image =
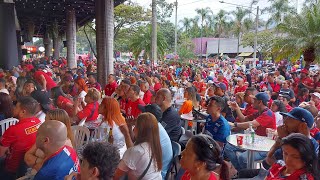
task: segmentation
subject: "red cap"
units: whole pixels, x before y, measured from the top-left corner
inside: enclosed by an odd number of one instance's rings
[[[306,69],[302,69],[300,73],[310,74],[308,73],[310,72]]]

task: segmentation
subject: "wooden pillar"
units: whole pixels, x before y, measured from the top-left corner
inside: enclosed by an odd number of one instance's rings
[[[96,33],[97,55],[97,64],[98,82],[104,87],[106,83],[108,74],[114,74],[113,59],[113,50],[114,46],[113,42],[114,38],[114,26],[113,22],[114,16],[114,0],[95,0],[96,20]]]
[[[12,3],[8,3],[0,2],[0,67],[6,69],[10,69],[14,66],[17,66],[19,63],[18,59],[17,40],[16,29],[14,11],[14,4]]]
[[[66,13],[66,26],[67,24],[66,30],[67,48],[67,63],[69,68],[76,68],[77,66],[76,57],[76,21],[75,10],[73,9],[68,9]]]

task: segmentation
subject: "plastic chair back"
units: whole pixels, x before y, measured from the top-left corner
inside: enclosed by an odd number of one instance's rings
[[[89,142],[90,134],[90,132],[88,128],[83,126],[73,126],[71,127],[75,137],[74,136],[75,140],[75,149],[78,149]]]
[[[15,123],[19,122],[19,120],[15,118],[6,118],[8,119],[1,120],[0,123],[1,137],[7,129],[11,126],[17,124]]]

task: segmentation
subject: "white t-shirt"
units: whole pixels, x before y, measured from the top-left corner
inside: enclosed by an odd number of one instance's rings
[[[120,143],[125,146],[125,138],[121,131],[120,130],[118,125],[114,122],[113,121],[112,134],[113,132],[114,144],[115,144],[119,145]],[[101,127],[110,129],[111,127],[108,123],[104,122],[101,125]]]
[[[283,125],[283,117],[280,113],[279,111],[274,113],[276,118],[276,127]]]
[[[151,154],[149,146],[147,142],[145,142],[138,145],[136,145],[128,149],[127,150],[124,155],[118,167],[120,169],[123,171],[128,172],[128,174],[129,180],[131,180],[139,178],[140,176],[148,166],[151,156]],[[162,180],[161,171],[156,171],[155,166],[156,161],[152,160],[151,164],[146,174],[145,175],[142,179],[143,180]]]
[[[35,116],[41,121],[42,124],[45,120],[46,115],[43,111],[39,111]]]

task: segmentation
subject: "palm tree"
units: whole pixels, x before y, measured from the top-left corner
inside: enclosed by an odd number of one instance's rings
[[[227,14],[229,14],[225,11],[221,9],[217,14],[215,17],[216,25],[215,23],[216,28],[215,26],[215,31],[218,32],[218,55],[220,52],[220,40],[222,31],[222,27],[225,27],[227,23],[226,20],[227,22]]]
[[[212,15],[212,11],[209,7],[205,7],[207,8],[196,9],[197,14],[200,16],[201,20],[201,36],[202,38],[202,33],[204,22]]]
[[[235,18],[235,22],[234,26],[235,24],[234,30],[236,35],[238,39],[237,54],[239,54],[240,37],[240,36],[243,31],[243,21],[246,15],[247,16],[250,12],[250,11],[246,9],[243,9],[239,7],[236,7],[238,8],[234,11],[232,11],[232,13]]]
[[[138,58],[140,53],[144,50],[144,59],[147,59],[152,57],[152,51],[151,47],[152,41],[151,43],[152,31],[152,26],[150,25],[146,25],[148,26],[143,27],[134,35],[133,36],[133,40],[132,38],[130,45],[129,43],[129,47],[132,51],[136,59]],[[167,51],[168,45],[164,36],[161,31],[158,30],[157,35],[157,51],[158,57],[163,57],[165,54],[166,49]]]
[[[188,33],[192,26],[191,27],[192,23],[192,19],[188,18],[185,17],[184,19],[180,20],[180,23],[182,23],[184,31],[187,33]]]
[[[152,43],[151,45],[152,49],[151,53],[152,55],[151,59],[153,63],[153,64],[157,63],[157,0],[152,0],[152,37],[151,35]]]
[[[263,9],[262,12],[263,13],[267,12],[271,14],[271,15],[266,24],[266,28],[273,23],[274,23],[277,25],[283,20],[286,15],[291,13],[295,11],[295,9],[289,5],[289,0],[269,0],[270,3],[271,1],[271,6]]]
[[[273,46],[272,51],[276,56],[276,60],[281,60],[289,57],[294,60],[298,60],[303,53],[306,64],[306,68],[309,68],[310,63],[316,60],[318,63],[320,60],[320,35],[319,31],[320,27],[320,2],[318,4],[309,8],[304,9],[304,12],[297,14],[292,15],[292,17],[283,19],[285,20],[277,26],[278,31],[284,34],[282,37],[277,38],[277,40]]]

